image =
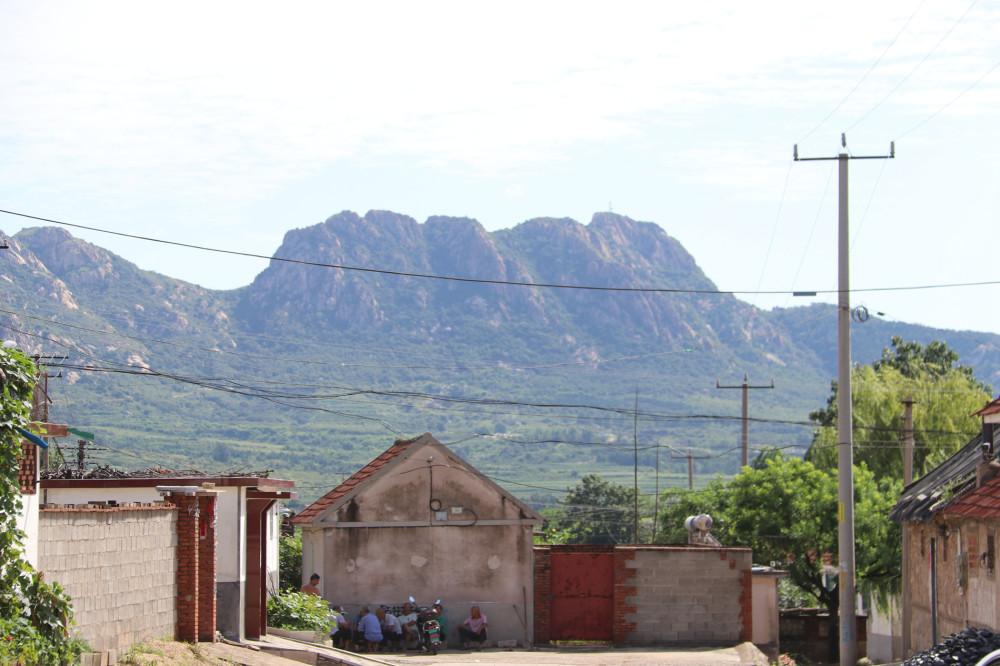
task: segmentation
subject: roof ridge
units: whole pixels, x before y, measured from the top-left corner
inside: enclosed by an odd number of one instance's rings
[[[419,436],[408,439],[396,439],[392,445],[334,488],[301,511],[292,520],[292,524],[305,524],[333,505],[339,500],[385,467],[414,444],[426,438],[436,441],[430,433],[425,433]]]

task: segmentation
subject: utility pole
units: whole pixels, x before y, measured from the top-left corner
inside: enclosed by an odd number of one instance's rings
[[[903,477],[904,487],[912,483],[913,479],[914,434],[913,421],[913,406],[915,402],[911,394],[902,401],[904,405],[904,438],[903,461]]]
[[[837,160],[839,165],[838,240],[838,532],[840,642],[839,666],[854,666],[857,659],[854,529],[853,474],[853,420],[851,378],[850,329],[849,232],[848,162],[852,159],[894,159],[894,142],[890,142],[890,154],[874,156],[853,156],[843,151],[835,157],[799,158],[797,144],[793,150],[794,161],[822,161]],[[842,147],[846,150],[846,136],[841,134]]]
[[[909,658],[911,636],[910,631],[910,623],[912,618],[911,607],[912,594],[909,577],[910,550],[910,532],[904,525],[902,532],[902,570],[903,574],[902,587],[901,621],[902,625],[902,650],[904,659]],[[913,409],[914,401],[913,396],[909,395],[902,401],[904,405],[904,443],[903,452],[904,488],[912,483],[913,471],[914,436],[913,417]]]
[[[634,519],[634,543],[639,544],[639,520],[638,511],[639,505],[638,501],[639,495],[637,478],[638,458],[637,433],[638,392],[638,388],[636,385],[635,396],[634,421]]]
[[[680,455],[676,456],[671,453],[671,458],[674,459],[686,458],[688,462],[689,490],[693,490],[693,459],[697,458],[702,459],[706,459],[710,457],[710,455],[693,456],[692,450],[689,446],[687,455]]]
[[[40,365],[41,356],[35,354],[34,359],[38,369],[32,397],[32,405],[29,416],[30,420],[34,423],[49,423],[49,409],[48,380],[50,376]],[[49,453],[47,448],[40,450],[39,470],[47,469],[49,465]],[[50,440],[46,438],[46,443]]]
[[[33,357],[37,368],[36,381],[33,391],[32,404],[29,417],[33,423],[48,424],[50,419],[49,408],[51,401],[48,390],[48,379],[58,377],[62,374],[50,375],[41,365],[41,360],[66,360],[67,356],[40,355],[36,353]],[[49,469],[49,449],[41,449],[39,465],[39,469]],[[43,439],[51,445],[53,439],[49,436],[43,435]]]
[[[749,421],[748,412],[748,389],[775,389],[773,377],[769,385],[752,386],[748,384],[748,376],[745,372],[743,384],[734,386],[725,386],[721,385],[721,381],[717,379],[717,389],[742,389],[742,415],[741,448],[741,468],[749,465],[749,448],[748,425]]]
[[[654,510],[653,531],[651,539],[651,543],[655,544],[657,535],[658,525],[658,511],[659,489],[659,454],[660,446],[658,440],[656,445],[655,470],[655,483],[654,506]]]

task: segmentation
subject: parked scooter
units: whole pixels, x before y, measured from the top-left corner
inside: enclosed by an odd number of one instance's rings
[[[416,606],[417,615],[416,627],[418,639],[418,647],[422,652],[436,655],[442,643],[442,634],[437,612],[433,607],[417,606],[413,597],[409,597],[410,602]],[[434,605],[440,604],[440,599]]]

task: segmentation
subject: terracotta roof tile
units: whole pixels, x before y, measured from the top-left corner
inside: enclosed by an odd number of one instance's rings
[[[972,416],[982,416],[1000,413],[1000,396],[998,398],[988,403],[980,410],[974,413]]]
[[[950,515],[957,515],[976,518],[989,518],[996,519],[1000,518],[1000,474],[985,483],[980,487],[969,491],[957,498],[947,507],[941,512]]]
[[[408,449],[410,445],[423,438],[420,437],[408,440],[396,440],[393,445],[336,487],[297,514],[291,522],[295,524],[307,524],[358,486],[371,477],[402,453]]]

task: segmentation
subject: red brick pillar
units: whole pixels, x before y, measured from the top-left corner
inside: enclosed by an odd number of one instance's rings
[[[192,495],[173,494],[167,500],[178,508],[177,531],[178,540],[176,582],[177,587],[175,640],[185,642],[196,642],[198,638],[198,615],[199,521],[198,498]]]
[[[753,631],[752,576],[752,570],[747,569],[740,572],[740,593],[739,597],[740,609],[741,630],[739,638],[741,642],[753,641]]]
[[[551,565],[551,550],[547,547],[534,547],[534,645],[550,643],[550,629],[551,585],[550,577]]]
[[[216,520],[216,496],[198,496],[199,511],[198,572],[198,619],[197,638],[199,642],[215,642],[216,638],[216,536],[215,532]]]
[[[636,605],[628,602],[637,594],[637,588],[631,584],[636,575],[636,569],[625,565],[636,558],[636,549],[617,545],[614,549],[614,620],[613,640],[616,645],[626,644],[629,632],[635,631],[636,623],[626,621],[627,614],[636,613]]]

